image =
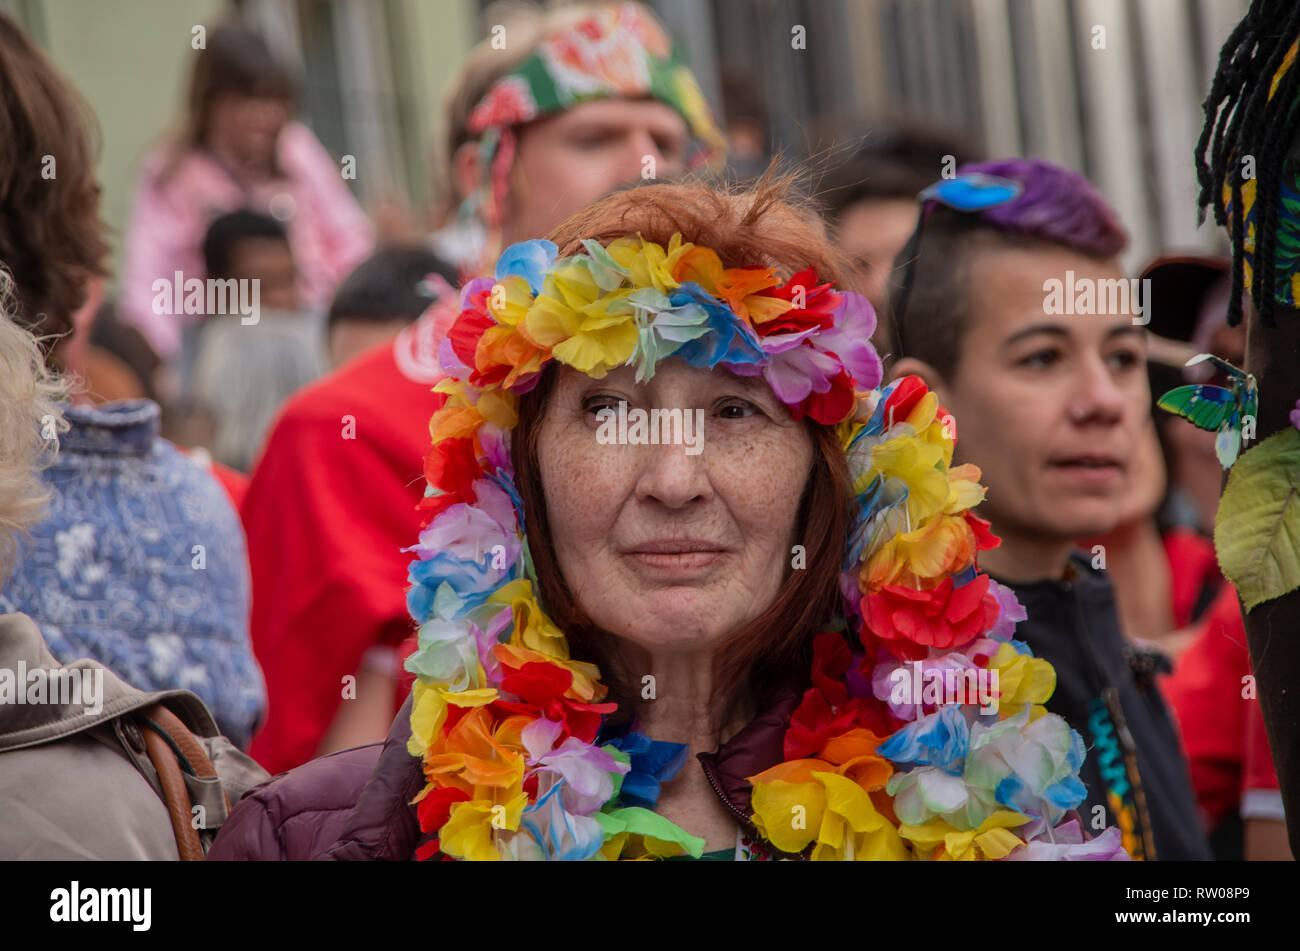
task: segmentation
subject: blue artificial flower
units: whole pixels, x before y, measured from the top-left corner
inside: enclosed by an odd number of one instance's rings
[[[477,560],[459,558],[444,552],[425,560],[413,560],[408,567],[408,580],[413,586],[407,593],[407,605],[412,617],[421,623],[434,616],[447,620],[457,620],[483,603],[499,586],[517,577],[517,565],[512,561],[506,570],[492,568],[490,557]]]
[[[543,239],[533,239],[514,244],[505,249],[497,261],[495,271],[495,279],[499,281],[510,275],[522,276],[529,284],[534,295],[540,294],[545,274],[554,264],[558,250],[554,243]]]
[[[661,784],[672,779],[685,763],[689,748],[684,744],[651,740],[647,735],[631,732],[622,737],[611,740],[609,745],[629,756],[631,770],[623,777],[618,799],[624,806],[636,806],[653,810],[659,796]]]
[[[878,754],[896,763],[913,763],[934,766],[952,775],[962,775],[970,740],[970,729],[959,704],[942,706],[937,712],[918,719],[899,730],[877,748]]]
[[[723,304],[694,282],[687,282],[676,289],[669,299],[673,306],[678,307],[693,302],[703,307],[708,315],[707,324],[709,332],[698,338],[687,342],[675,353],[690,366],[710,369],[720,363],[735,367],[765,367],[771,359],[762,349],[755,331]]]
[[[547,860],[568,861],[583,861],[595,855],[604,843],[604,830],[598,820],[570,813],[565,809],[560,792],[566,781],[561,778],[538,800],[524,809],[521,818],[521,829],[535,840]]]

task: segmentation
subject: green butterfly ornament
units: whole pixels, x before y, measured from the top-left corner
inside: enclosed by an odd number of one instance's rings
[[[1180,416],[1203,430],[1217,431],[1215,446],[1216,455],[1224,469],[1229,469],[1237,459],[1243,444],[1254,439],[1258,402],[1258,390],[1254,376],[1211,354],[1203,353],[1190,358],[1184,366],[1190,367],[1208,361],[1228,376],[1230,388],[1204,384],[1195,384],[1176,387],[1160,397],[1156,404],[1162,409]]]

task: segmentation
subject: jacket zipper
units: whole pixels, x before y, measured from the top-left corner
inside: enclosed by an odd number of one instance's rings
[[[740,825],[750,834],[750,838],[756,843],[761,843],[765,851],[788,857],[797,860],[807,860],[803,854],[793,855],[779,851],[762,837],[748,816],[737,807],[724,792],[710,765],[701,755],[698,760],[712,788],[724,806],[737,820]]]

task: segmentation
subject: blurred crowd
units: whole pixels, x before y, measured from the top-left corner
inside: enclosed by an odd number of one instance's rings
[[[541,236],[610,191],[699,174],[745,186],[769,172],[762,117],[736,116],[716,126],[697,88],[651,97],[596,96],[573,105],[520,104],[499,80],[541,45],[576,28],[584,6],[535,11],[513,26],[509,53],[484,43],[469,53],[448,93],[433,168],[442,202],[427,238],[394,240],[357,202],[339,165],[300,117],[298,79],[257,31],[237,20],[212,26],[195,60],[179,132],[140,162],[119,275],[108,274],[92,143],[93,115],[21,27],[0,13],[0,257],[5,283],[0,392],[0,667],[34,625],[44,646],[31,663],[94,658],[140,691],[193,690],[229,741],[274,775],[335,751],[384,739],[411,686],[402,662],[415,644],[406,599],[408,548],[416,539],[440,345],[459,308],[458,288],[513,242]],[[1289,856],[1280,794],[1251,676],[1239,601],[1217,566],[1212,537],[1222,475],[1214,436],[1154,407],[1155,397],[1181,384],[1213,382],[1183,364],[1199,352],[1242,366],[1245,328],[1228,326],[1231,260],[1169,251],[1133,276],[1119,268],[1129,208],[1111,208],[1080,174],[1038,160],[1006,158],[918,115],[844,123],[797,179],[880,318],[874,342],[890,373],[924,377],[963,427],[957,453],[980,468],[990,493],[980,512],[1004,541],[980,562],[1015,589],[1030,613],[1019,634],[1058,668],[1057,708],[1084,737],[1090,760],[1105,760],[1096,717],[1109,716],[1124,748],[1087,772],[1089,800],[1116,824],[1141,824],[1150,857],[1239,859]],[[1146,277],[1145,325],[1062,319],[1043,327],[1043,282],[1068,270],[1100,278]],[[1055,215],[1050,223],[975,214],[935,186],[979,173],[1019,182]],[[30,420],[54,422],[59,453],[36,471],[40,447],[14,434]],[[1061,544],[1076,549],[1064,574],[1043,574]],[[0,857],[20,837],[0,816]],[[42,177],[42,155],[57,156],[57,178]],[[13,726],[0,706],[0,756]],[[918,217],[922,194],[944,206]]]

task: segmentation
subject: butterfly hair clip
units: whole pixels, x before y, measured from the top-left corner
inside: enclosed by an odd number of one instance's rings
[[[1230,468],[1237,459],[1243,444],[1254,440],[1258,404],[1257,382],[1254,376],[1211,354],[1201,353],[1188,360],[1184,366],[1191,367],[1208,361],[1227,376],[1230,387],[1207,384],[1193,384],[1176,387],[1160,397],[1156,404],[1162,409],[1180,416],[1203,430],[1216,431],[1215,453],[1224,469]]]

